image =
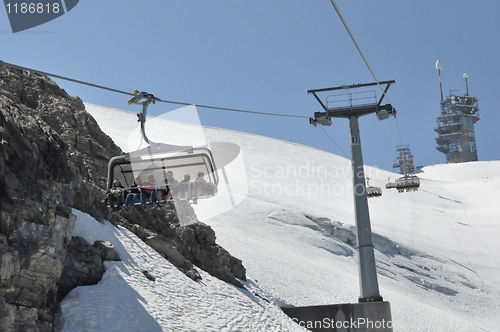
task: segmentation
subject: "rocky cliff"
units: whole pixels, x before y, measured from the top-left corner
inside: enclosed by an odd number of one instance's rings
[[[80,264],[68,264],[67,259],[73,260],[93,250],[83,247],[79,239],[71,237],[75,222],[71,209],[75,208],[90,214],[100,221],[109,216],[104,202],[107,164],[111,157],[122,153],[110,138],[102,132],[79,98],[71,97],[48,77],[14,68],[0,63],[0,331],[52,331],[54,316],[58,298],[77,285],[60,280],[65,268]],[[170,218],[161,222],[169,227],[154,231],[155,215],[150,212],[146,214],[110,215],[116,220],[139,235],[186,274],[196,279],[192,263],[214,275],[241,287],[236,278],[245,279],[245,270],[240,262],[215,243],[215,235],[209,227],[199,223],[184,229],[176,224],[175,211],[156,213]],[[58,293],[58,284],[64,285],[64,291]],[[81,254],[68,253],[68,248]]]
[[[61,274],[66,252],[66,246],[70,242],[75,220],[71,212],[72,207],[85,211],[102,220],[101,203],[104,197],[105,171],[108,159],[122,152],[111,139],[101,131],[96,122],[86,111],[81,100],[70,96],[50,79],[35,73],[12,69],[0,64],[0,281],[0,331],[51,331],[57,281]]]

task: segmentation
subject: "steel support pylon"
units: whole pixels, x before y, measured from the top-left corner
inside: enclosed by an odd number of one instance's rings
[[[361,302],[369,302],[382,301],[379,290],[371,228],[368,203],[366,191],[366,181],[364,171],[359,125],[357,116],[351,116],[349,120],[351,139],[351,150],[352,158],[351,158],[353,177],[353,191],[355,210],[355,214],[356,230],[360,289],[361,294],[359,300]]]
[[[379,120],[387,119],[390,116],[395,116],[396,110],[389,104],[382,105],[382,102],[389,87],[394,81],[387,81],[364,84],[360,84],[322,89],[309,90],[321,105],[326,112],[314,112],[314,118],[310,118],[310,123],[315,126],[319,124],[331,126],[331,118],[347,118],[349,121],[351,140],[351,150],[352,156],[351,160],[353,176],[353,191],[355,210],[355,217],[360,289],[360,293],[359,302],[378,302],[383,300],[380,294],[379,289],[376,267],[374,248],[371,229],[365,176],[361,145],[360,133],[358,121],[361,116],[376,113]],[[371,86],[385,84],[386,86],[383,95],[378,102],[368,103],[361,102],[357,104],[354,99],[352,101],[350,95],[343,99],[350,102],[346,105],[330,107],[328,100],[324,104],[317,94],[330,91],[351,89]]]

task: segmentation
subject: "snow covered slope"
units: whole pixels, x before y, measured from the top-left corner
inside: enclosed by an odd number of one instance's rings
[[[73,210],[78,219],[73,235],[84,237],[90,244],[99,239],[112,242],[122,260],[121,262],[106,262],[106,272],[98,285],[76,288],[66,297],[61,306],[63,314],[63,331],[115,331],[126,332],[185,331],[303,331],[276,307],[260,299],[248,291],[242,290],[200,271],[203,278],[201,282],[194,282],[127,230],[115,227],[109,223],[101,224],[87,214]],[[142,271],[147,271],[154,277],[155,281],[148,280]]]
[[[221,196],[199,202],[195,209],[199,219],[213,227],[217,235],[217,242],[243,261],[249,280],[246,287],[274,304],[299,306],[357,302],[359,290],[353,231],[354,221],[350,161],[330,153],[291,143],[243,133],[213,128],[202,128],[207,142],[233,142],[241,147],[241,162],[235,164],[227,185],[220,185]],[[382,297],[391,303],[395,331],[497,331],[500,324],[498,299],[500,294],[500,220],[498,216],[500,191],[499,161],[427,166],[420,172],[421,188],[418,192],[402,193],[384,188],[388,178],[394,179],[399,175],[367,166],[365,170],[372,185],[383,187],[383,197],[369,200],[377,263]],[[161,328],[165,330],[213,330],[266,330],[265,324],[279,324],[267,330],[293,331],[294,326],[287,326],[287,320],[258,297],[246,294],[240,298],[228,295],[235,300],[226,308],[203,309],[210,297],[245,293],[220,285],[206,274],[203,287],[186,280],[171,267],[160,273],[166,279],[175,280],[172,291],[160,294],[153,290],[166,303],[175,302],[160,309],[152,302],[140,300],[141,305]],[[102,129],[127,151],[130,136],[137,138],[136,114],[87,104],[87,110],[95,117]],[[109,270],[100,285],[74,290],[64,304],[82,302],[93,287],[102,287],[110,276],[120,272],[128,277],[123,282],[133,285],[146,283],[145,278],[132,271],[138,262]],[[164,142],[186,136],[193,126],[160,119],[148,121],[148,135],[161,137]],[[198,299],[194,302],[181,303],[175,289],[192,294]],[[225,200],[228,193],[241,198],[228,210]],[[252,317],[245,315],[248,298],[256,305]],[[114,308],[101,315],[121,321]],[[190,319],[198,320],[202,317],[203,327],[194,329]],[[242,320],[237,323],[232,318],[241,314]],[[140,251],[131,244],[127,250]],[[163,264],[155,263],[157,270]],[[141,260],[135,257],[131,261]]]

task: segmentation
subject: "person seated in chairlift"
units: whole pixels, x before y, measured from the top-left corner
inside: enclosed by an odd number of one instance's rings
[[[156,199],[155,194],[157,186],[157,183],[155,182],[154,175],[152,174],[148,174],[148,180],[144,182],[140,185],[138,187],[140,188],[141,194],[140,193],[141,200],[141,204],[144,205],[146,204],[146,200],[149,195],[149,203],[152,204],[154,203]]]
[[[166,176],[165,183],[168,187],[168,192],[166,195],[165,200],[168,201],[173,198],[175,200],[177,200],[178,185],[179,183],[173,176],[173,172],[171,171],[167,171]]]
[[[204,178],[204,173],[202,172],[198,172],[197,177],[194,182],[193,184],[193,188],[192,192],[193,196],[193,203],[197,205],[198,198],[206,189],[208,185],[205,179]]]
[[[173,172],[171,171],[167,171],[166,175],[167,177],[164,181],[164,183],[160,185],[160,189],[158,192],[158,201],[161,201],[164,197],[166,202],[167,201],[173,198],[172,197],[176,198],[176,195],[173,195],[177,190],[178,181],[173,177]]]
[[[170,188],[168,185],[168,179],[165,179],[164,182],[159,185],[159,188],[157,192],[158,198],[158,202],[160,202],[164,199],[166,200],[170,193]]]
[[[178,191],[178,195],[179,199],[185,199],[185,202],[188,203],[190,198],[190,185],[191,187],[190,178],[190,174],[185,174],[183,180],[179,182]]]
[[[140,176],[136,176],[133,181],[129,189],[128,190],[128,195],[127,193],[125,204],[127,207],[134,206],[137,200],[137,199],[140,195],[140,191],[138,188],[141,183],[141,179]]]
[[[113,211],[119,211],[123,203],[122,196],[122,189],[124,189],[119,180],[115,179],[111,187],[107,192],[107,196],[109,204]],[[116,200],[116,204],[115,206],[115,202]]]

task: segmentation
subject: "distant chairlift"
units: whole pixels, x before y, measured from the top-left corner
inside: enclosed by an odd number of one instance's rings
[[[369,185],[369,182],[370,178],[368,177],[366,177],[367,182],[366,189],[367,195],[369,198],[374,197],[378,197],[382,196],[382,192],[381,188],[377,187],[373,187]]]
[[[417,176],[410,174],[414,172],[415,168],[413,161],[413,156],[410,151],[408,145],[400,145],[397,150],[399,153],[397,160],[393,166],[393,168],[400,168],[400,174],[403,174],[404,176],[398,179],[393,183],[389,181],[386,185],[387,189],[395,188],[401,193],[405,191],[409,192],[418,190],[420,185],[420,180]]]
[[[111,158],[108,165],[107,188],[110,188],[115,178],[118,179],[122,184],[126,188],[130,187],[135,176],[139,175],[142,181],[146,181],[148,174],[153,174],[157,183],[162,183],[167,177],[166,172],[172,171],[176,180],[181,181],[186,173],[191,175],[191,180],[195,180],[199,172],[203,172],[207,185],[205,189],[197,198],[206,198],[216,196],[219,180],[217,170],[211,150],[204,147],[181,146],[151,142],[148,138],[145,132],[145,125],[148,105],[156,101],[160,100],[151,94],[134,90],[135,96],[127,102],[130,104],[140,104],[143,106],[142,113],[138,115],[138,120],[141,124],[141,133],[143,138],[149,145],[148,147]]]
[[[398,191],[398,192],[402,193],[406,190],[407,192],[414,191],[418,191],[420,185],[420,181],[418,177],[414,175],[407,175],[407,176],[400,178],[395,181],[395,186]]]
[[[396,188],[396,184],[394,182],[390,182],[390,176],[388,179],[388,182],[385,187],[387,188],[385,189],[391,189]]]

